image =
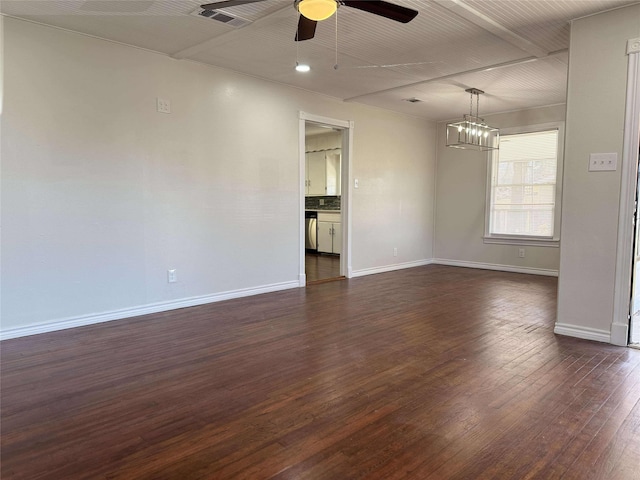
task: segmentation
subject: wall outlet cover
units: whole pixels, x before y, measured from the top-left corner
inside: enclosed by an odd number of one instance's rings
[[[169,269],[167,272],[167,279],[168,283],[173,283],[177,282],[177,274],[176,269]]]
[[[170,100],[167,99],[157,98],[157,111],[160,113],[170,114],[171,112],[171,104]]]

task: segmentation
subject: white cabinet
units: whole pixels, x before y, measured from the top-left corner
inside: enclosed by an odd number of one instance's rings
[[[326,151],[306,152],[306,166],[305,195],[312,196],[337,196],[341,195],[340,189],[341,181],[341,156],[340,149]]]
[[[332,228],[333,224],[329,222],[317,222],[317,248],[319,252],[328,253],[333,253],[333,245]]]
[[[333,231],[332,237],[333,243],[332,241],[333,254],[342,254],[342,236],[341,223],[332,223],[332,233]]]
[[[341,213],[324,213],[318,212],[317,235],[317,247],[319,252],[326,253],[341,254],[342,246]]]
[[[326,153],[326,195],[338,196],[341,195],[341,156],[340,149],[336,151],[330,151]]]
[[[306,155],[306,195],[326,195],[326,163],[325,152],[308,152]]]

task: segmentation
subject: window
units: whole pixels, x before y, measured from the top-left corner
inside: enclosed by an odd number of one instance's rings
[[[561,125],[547,126],[527,131],[502,130],[499,150],[490,155],[489,178],[487,196],[488,203],[485,233],[485,243],[527,244],[557,246],[559,241],[560,199],[562,152],[562,130]]]

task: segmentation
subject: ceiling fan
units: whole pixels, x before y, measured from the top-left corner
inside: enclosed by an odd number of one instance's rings
[[[361,10],[402,23],[407,23],[417,16],[418,11],[382,0],[294,0],[294,7],[301,13],[294,41],[302,41],[314,38],[317,22],[328,18],[334,14],[340,5]],[[266,0],[223,0],[217,2],[201,5],[201,8],[209,10],[232,7]]]

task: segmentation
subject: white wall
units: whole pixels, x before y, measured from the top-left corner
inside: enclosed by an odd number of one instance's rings
[[[305,141],[305,151],[316,151],[342,148],[342,132],[330,132],[321,134],[307,135]]]
[[[608,342],[613,318],[614,286],[620,193],[620,168],[614,172],[588,172],[589,153],[616,152],[620,160],[622,154],[627,72],[626,44],[628,39],[640,36],[640,3],[632,6],[575,21],[572,25],[568,87],[565,157],[564,190],[558,307],[556,332]]]
[[[407,264],[433,258],[433,201],[435,194],[435,124],[424,125],[420,122],[398,122],[390,123],[380,116],[371,116],[356,125],[356,135],[360,135],[360,141],[355,141],[355,154],[357,159],[353,174],[359,181],[359,189],[353,189],[353,218],[355,231],[353,238],[353,268],[355,275],[360,271],[396,264]],[[393,248],[397,248],[398,256],[393,258]],[[363,137],[372,141],[362,141]]]
[[[493,268],[511,269],[536,273],[552,274],[558,270],[559,260],[559,248],[549,247],[487,244],[483,240],[485,219],[488,153],[450,148],[446,147],[446,122],[438,123],[437,143],[438,141],[436,182],[437,188],[434,257],[438,262]],[[498,128],[519,127],[554,122],[563,122],[565,117],[565,105],[560,105],[501,114],[486,116],[487,123]],[[518,248],[525,248],[525,258],[518,258]]]
[[[113,318],[183,305],[185,301],[209,301],[228,291],[239,294],[266,288],[285,288],[297,284],[301,222],[298,147],[298,111],[355,122],[352,172],[361,185],[353,194],[353,271],[364,271],[400,263],[428,261],[432,252],[435,147],[435,125],[422,120],[340,101],[231,72],[6,17],[4,28],[4,111],[2,117],[2,330],[4,337],[38,331],[35,326],[57,322],[60,327]],[[172,114],[156,112],[156,97],[171,99]],[[168,268],[177,268],[178,283],[167,284]],[[397,246],[399,257],[391,256]]]

